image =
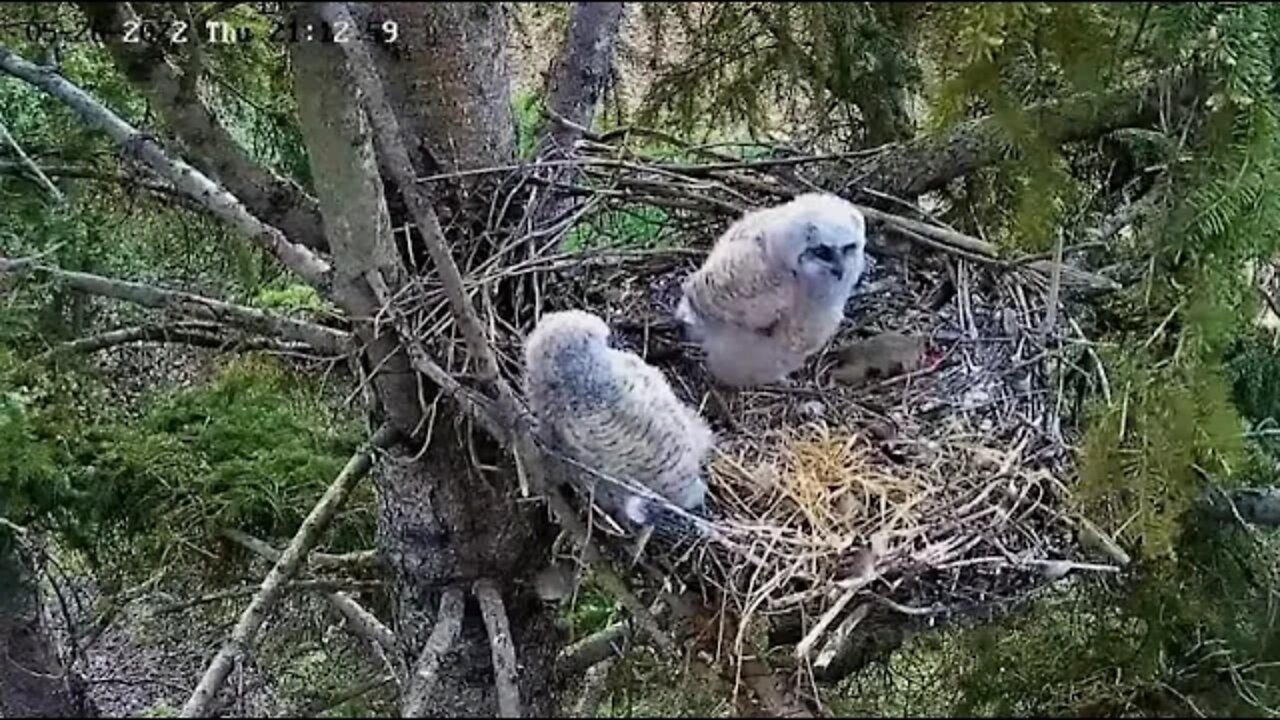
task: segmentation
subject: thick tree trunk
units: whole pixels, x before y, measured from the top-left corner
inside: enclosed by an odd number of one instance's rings
[[[552,122],[545,139],[559,149],[569,150],[582,133],[572,125],[590,128],[608,78],[614,46],[620,27],[625,5],[619,2],[576,2],[572,8],[564,42],[565,52],[552,70],[548,104],[550,108],[574,125]]]
[[[397,607],[396,630],[410,668],[430,634],[444,589],[470,586],[475,579],[490,578],[499,585],[509,618],[519,669],[517,680],[525,712],[543,714],[556,710],[552,693],[554,660],[562,643],[552,609],[543,605],[532,591],[531,574],[547,564],[553,530],[540,507],[517,502],[514,469],[484,437],[469,439],[462,420],[437,421],[428,447],[419,459],[416,447],[399,449],[375,471],[380,497],[380,546],[396,577]],[[405,277],[393,250],[383,183],[379,178],[368,124],[362,112],[343,56],[317,45],[299,44],[293,49],[300,114],[335,266],[335,296],[353,318],[373,318],[381,302],[367,278],[376,272],[394,293]],[[505,65],[484,57],[493,33],[460,34],[456,24],[441,31],[449,42],[479,41],[455,47],[461,58],[445,58],[445,48],[411,39],[393,64],[384,65],[384,82],[401,93],[397,110],[421,123],[430,117],[426,142],[433,155],[436,138],[449,137],[448,163],[472,166],[511,162],[511,135],[490,122],[497,111],[491,102],[498,86],[508,118]],[[458,642],[444,654],[425,710],[433,715],[494,716],[498,711],[488,636],[476,604],[468,599]],[[407,356],[388,326],[375,335],[373,324],[361,319],[355,330],[369,348],[365,366],[379,369],[373,386],[389,420],[407,434],[422,433],[419,397],[435,393],[429,385],[421,392]],[[433,28],[442,19],[421,6],[395,6],[396,17],[421,15],[401,25],[402,38],[414,37],[410,28]],[[459,23],[474,25],[481,16],[506,29],[495,9],[450,8]],[[460,97],[442,107],[436,79],[427,80],[426,68],[436,68]],[[480,475],[469,460],[468,443],[473,443],[484,464],[501,468],[501,474]],[[441,418],[458,418],[456,408],[443,403]],[[428,95],[434,108],[422,107]],[[459,78],[463,68],[473,74]]]
[[[60,662],[52,633],[45,622],[34,574],[22,553],[9,553],[0,559],[0,718],[38,717],[85,717],[93,714],[74,678]]]
[[[400,112],[410,154],[423,154],[414,159],[419,171],[426,174],[507,164],[513,160],[516,134],[510,95],[510,66],[506,47],[508,10],[503,3],[440,2],[436,3],[387,3],[351,4],[350,10],[359,24],[371,19],[394,19],[398,24],[400,39],[375,54],[391,104]]]

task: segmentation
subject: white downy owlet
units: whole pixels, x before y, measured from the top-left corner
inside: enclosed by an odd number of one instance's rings
[[[600,317],[587,312],[572,310],[545,314],[525,342],[525,392],[543,442],[575,463],[556,463],[584,494],[593,492],[596,503],[612,515],[642,526],[654,523],[657,507],[635,492],[605,479],[614,478],[643,486],[686,511],[702,507],[707,489],[702,466],[714,440],[710,429],[696,411],[678,399],[662,373],[632,353],[610,347],[610,329]],[[579,464],[605,477],[584,470]]]
[[[683,282],[683,296],[675,314],[691,340],[702,345],[709,371],[718,382],[735,388],[782,381],[830,341],[840,324],[846,302],[865,269],[866,232],[864,215],[850,202],[831,194],[803,194],[784,204],[747,213],[728,228],[717,241],[701,268]]]

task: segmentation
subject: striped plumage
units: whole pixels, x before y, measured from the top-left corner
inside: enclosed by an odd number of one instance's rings
[[[691,339],[703,345],[710,373],[725,385],[742,386],[779,381],[802,365],[807,357],[820,350],[837,331],[845,304],[865,265],[865,219],[852,204],[834,195],[809,193],[784,204],[749,212],[730,226],[717,241],[701,268],[684,281],[682,299],[675,316],[685,325]]]
[[[677,398],[662,373],[633,354],[608,347],[609,329],[599,316],[576,310],[545,314],[525,343],[525,393],[543,440],[554,449],[601,474],[643,485],[684,509],[701,507],[707,491],[701,468],[713,442],[712,433],[700,416]],[[633,494],[586,471],[561,463],[565,472],[584,492],[594,485],[595,502],[617,517],[623,509],[634,522],[644,522],[644,503],[626,503]]]

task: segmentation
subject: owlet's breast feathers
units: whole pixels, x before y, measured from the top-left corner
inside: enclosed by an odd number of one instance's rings
[[[784,204],[747,213],[720,236],[702,266],[682,284],[683,296],[675,316],[685,325],[690,339],[702,345],[710,373],[722,384],[744,386],[781,381],[829,342],[843,317],[843,309],[865,266],[865,219],[853,204],[831,194],[809,193]]]

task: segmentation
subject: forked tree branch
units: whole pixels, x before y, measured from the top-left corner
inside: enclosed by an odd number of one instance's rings
[[[25,81],[63,102],[80,116],[88,125],[104,132],[121,147],[125,155],[141,162],[149,167],[159,176],[200,203],[216,216],[236,228],[324,294],[328,295],[331,270],[330,265],[306,247],[290,242],[280,230],[259,220],[232,194],[198,170],[181,160],[169,157],[154,139],[140,132],[96,100],[52,69],[35,65],[0,46],[0,70]]]
[[[569,21],[560,54],[550,71],[549,96],[546,107],[550,120],[537,139],[534,156],[537,162],[534,171],[540,182],[552,185],[573,183],[580,171],[574,156],[575,143],[587,135],[610,74],[615,44],[626,5],[620,2],[576,2],[571,5]],[[551,226],[557,218],[566,217],[581,201],[581,196],[540,188],[530,196],[529,204],[538,208],[531,218],[534,225]],[[541,202],[543,194],[547,194],[547,202]]]
[[[394,656],[397,651],[397,642],[394,633],[375,616],[342,591],[324,592],[324,597],[337,612],[347,619],[354,633],[368,640],[387,654]],[[307,559],[309,567],[331,567],[360,568],[368,563],[371,551],[361,551],[342,555],[334,555],[323,553],[310,553]],[[270,562],[278,562],[282,553],[267,543],[235,529],[227,528],[221,531],[222,535]]]
[[[194,92],[186,91],[195,79],[182,76],[166,58],[160,46],[149,43],[126,43],[119,31],[125,21],[137,17],[126,3],[78,2],[78,6],[100,33],[117,67],[150,101],[176,133],[190,154],[193,164],[222,184],[254,214],[267,224],[277,227],[292,241],[311,248],[325,249],[327,245],[318,203],[290,179],[275,174],[252,159],[218,120],[210,107]],[[191,30],[203,33],[203,24]]]
[[[286,583],[295,575],[313,546],[317,542],[356,484],[370,470],[375,449],[388,446],[399,437],[399,432],[384,426],[352,457],[305,519],[262,583],[261,589],[241,615],[231,635],[212,660],[196,688],[183,706],[181,717],[196,717],[204,714],[234,666],[236,660],[244,655],[252,645],[259,630],[280,598],[284,595]]]
[[[574,144],[582,135],[582,127],[590,127],[608,78],[613,56],[613,47],[619,31],[625,8],[625,2],[574,2],[570,10],[570,16],[560,56],[551,70],[551,76],[548,109],[557,117],[548,126],[539,142],[537,154],[540,158],[556,148],[565,154],[571,152]]]
[[[191,316],[236,326],[256,333],[303,342],[325,354],[342,355],[350,351],[350,335],[342,331],[195,294],[161,288],[150,285],[48,266],[25,259],[9,259],[0,257],[0,273],[39,273],[77,291],[113,298],[150,308],[172,310]]]

